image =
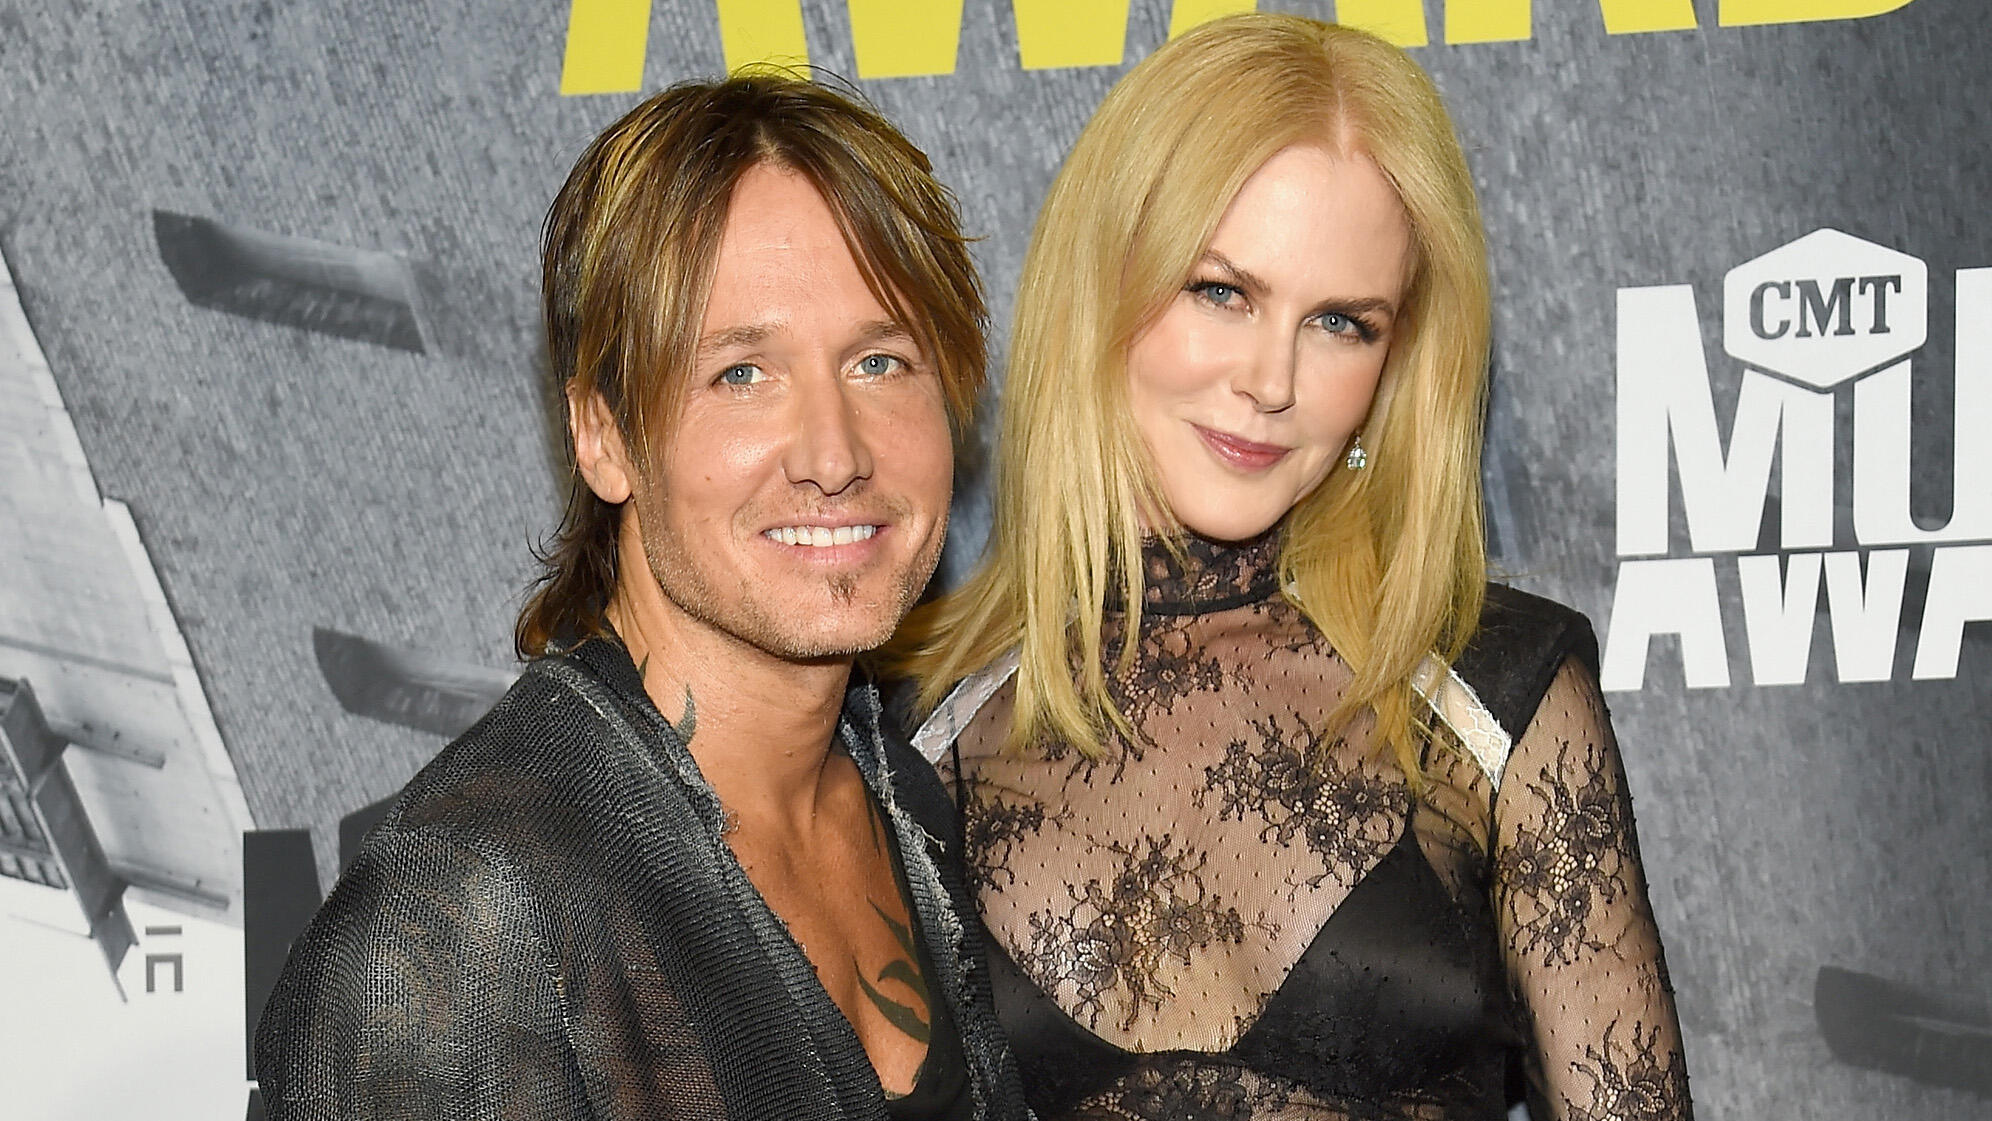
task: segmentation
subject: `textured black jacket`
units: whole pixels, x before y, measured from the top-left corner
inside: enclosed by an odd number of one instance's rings
[[[627,653],[617,643],[594,641],[531,665],[498,705],[411,781],[296,944],[261,1020],[255,1047],[261,1090],[272,1121],[330,1118],[448,1118],[469,1121],[600,1118],[885,1119],[884,1094],[859,1040],[722,840],[723,810],[678,737],[650,703]],[[988,976],[976,924],[968,924],[955,813],[932,770],[880,721],[876,693],[860,684],[847,697],[841,733],[894,832],[941,993],[958,1023],[980,1118],[1025,1118],[1013,1062],[990,1013]]]

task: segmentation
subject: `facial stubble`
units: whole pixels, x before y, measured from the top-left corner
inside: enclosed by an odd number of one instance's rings
[[[843,637],[817,635],[795,614],[810,610],[806,605],[770,604],[765,588],[744,572],[724,570],[719,564],[698,564],[684,535],[671,528],[667,499],[655,489],[643,488],[632,500],[638,514],[644,553],[650,571],[666,599],[691,619],[778,658],[799,662],[852,656],[881,646],[916,602],[937,564],[945,537],[946,503],[924,547],[888,577],[886,593],[873,605],[872,621],[862,634]],[[822,577],[833,611],[860,609],[864,573],[836,572]],[[911,526],[910,510],[904,501],[885,500],[878,503],[895,529]]]

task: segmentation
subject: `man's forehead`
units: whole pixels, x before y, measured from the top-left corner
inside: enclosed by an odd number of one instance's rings
[[[746,253],[803,249],[833,252],[840,247],[848,252],[841,226],[827,198],[814,182],[796,170],[764,161],[743,172],[725,201],[726,211],[720,239],[721,260]]]

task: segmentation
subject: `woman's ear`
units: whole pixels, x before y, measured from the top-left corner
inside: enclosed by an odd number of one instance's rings
[[[567,390],[569,426],[577,469],[597,497],[612,505],[624,503],[633,493],[634,467],[630,460],[618,425],[599,392],[591,390],[581,394],[571,387]]]

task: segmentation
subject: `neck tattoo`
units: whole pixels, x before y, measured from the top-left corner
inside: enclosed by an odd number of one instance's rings
[[[683,713],[676,723],[665,717],[664,723],[676,734],[683,744],[689,746],[696,731],[696,715],[694,699],[690,687],[686,686],[684,697]]]

